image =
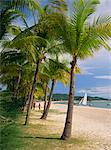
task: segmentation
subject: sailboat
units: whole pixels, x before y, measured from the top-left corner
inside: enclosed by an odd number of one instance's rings
[[[84,97],[80,100],[79,105],[87,105],[87,93],[85,93]]]

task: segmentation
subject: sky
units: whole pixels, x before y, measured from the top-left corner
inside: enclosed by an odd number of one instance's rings
[[[83,96],[86,91],[89,96],[96,96],[108,98],[111,98],[111,52],[109,52],[103,48],[102,48],[96,53],[95,53],[93,58],[88,58],[83,61],[79,61],[78,64],[81,70],[81,74],[80,75],[76,75],[75,82],[75,95],[79,95]],[[101,4],[97,7],[97,11],[96,12],[92,18],[96,16],[96,17],[100,15],[110,15],[111,17],[111,0],[100,0]],[[56,85],[54,92],[55,93],[69,93],[69,85],[65,87],[64,86],[62,83],[58,82]],[[71,1],[72,0],[68,0],[69,4]],[[67,58],[70,60],[70,57]]]

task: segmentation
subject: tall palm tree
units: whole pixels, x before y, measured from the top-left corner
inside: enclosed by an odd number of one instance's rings
[[[43,111],[44,113],[46,108],[47,102],[47,98],[49,90],[49,84],[50,78],[49,74],[48,74],[45,72],[46,64],[47,63],[43,64],[39,73],[39,78],[41,79],[39,79],[42,83],[44,86],[43,90],[44,88],[44,107]]]
[[[44,68],[44,73],[48,78],[49,81],[48,82],[51,80],[52,84],[51,82],[51,87],[49,96],[48,103],[44,111],[42,117],[41,115],[41,119],[45,119],[47,118],[51,103],[52,96],[54,88],[55,85],[57,80],[59,80],[65,84],[65,86],[68,82],[69,78],[69,71],[67,65],[66,67],[66,63],[60,63],[59,60],[55,59],[57,60],[52,60],[50,58],[48,63]]]
[[[29,0],[28,7],[30,7],[30,6],[40,11],[40,16],[37,24],[37,28],[34,29],[36,30],[32,30],[33,28],[34,27],[28,28],[24,31],[20,31],[22,32],[14,38],[10,43],[9,41],[8,47],[18,49],[23,51],[28,49],[29,55],[26,51],[28,58],[31,56],[31,58],[29,58],[33,60],[33,63],[37,64],[36,65],[36,69],[32,86],[29,98],[29,103],[27,111],[26,119],[25,124],[27,124],[29,119],[29,115],[31,110],[31,106],[33,101],[34,93],[36,87],[38,75],[39,70],[41,62],[45,57],[45,53],[49,53],[50,50],[54,49],[57,44],[52,46],[53,47],[48,46],[50,45],[48,41],[47,42],[47,38],[50,38],[47,36],[47,32],[48,32],[42,22],[43,18],[45,20],[47,18],[44,18],[48,13],[49,16],[52,12],[51,12],[45,8],[49,8],[47,7],[43,8],[37,7],[40,6],[33,1],[34,0]],[[57,0],[58,1],[50,1],[49,5],[50,4],[54,4],[53,7],[53,8],[57,8],[56,11],[59,10],[58,12],[61,12],[59,4],[63,4],[63,0],[61,1],[62,3],[61,3]],[[8,18],[10,17],[7,17],[7,13],[4,13],[2,19],[3,17],[3,24],[5,19],[5,14],[7,19]],[[12,18],[8,20],[10,25],[11,19],[13,20],[13,13],[11,15]],[[35,16],[33,11],[34,20],[35,20]],[[41,22],[42,24],[44,28],[41,27]],[[26,24],[27,27],[27,24],[25,20],[24,21]],[[9,13],[11,11],[8,9]],[[49,12],[47,13],[46,10],[47,10]],[[35,21],[35,25],[36,27],[36,23]],[[11,12],[13,12],[13,9],[12,10]],[[49,26],[48,29],[50,29]],[[58,8],[56,7],[59,6]],[[18,81],[20,81],[19,79]],[[34,9],[33,10],[34,12]],[[2,35],[3,37],[3,34]]]
[[[99,50],[102,46],[108,49],[111,49],[108,45],[107,42],[111,36],[111,21],[109,17],[100,17],[96,19],[94,19],[93,23],[89,23],[89,16],[90,16],[96,11],[96,7],[99,3],[99,0],[74,0],[73,5],[72,15],[69,18],[68,16],[67,22],[64,17],[61,19],[59,25],[60,27],[57,28],[58,34],[60,36],[61,36],[65,47],[65,51],[69,53],[71,55],[72,59],[71,64],[70,62],[71,67],[70,78],[70,82],[69,97],[67,113],[66,120],[63,133],[61,137],[61,139],[67,140],[68,139],[71,137],[72,119],[73,114],[73,110],[74,90],[74,78],[75,74],[74,73],[74,69],[77,63],[78,59],[83,59],[90,56],[93,56],[94,51],[95,51]]]
[[[52,15],[52,12],[49,11],[48,7],[45,7],[45,9],[43,8],[41,12],[41,16],[39,18],[37,25],[35,23],[36,27],[32,31],[33,27],[27,29],[13,39],[11,43],[9,43],[10,47],[20,49],[25,49],[26,51],[27,47],[29,52],[30,50],[31,57],[36,65],[36,69],[34,77],[34,81],[33,82],[31,91],[29,99],[29,103],[27,111],[26,119],[25,124],[27,124],[29,119],[29,115],[31,110],[31,106],[33,101],[34,91],[36,87],[38,75],[39,69],[41,62],[45,57],[46,52],[47,53],[49,53],[50,50],[51,52],[53,48],[54,50],[56,46],[57,48],[57,44],[50,47],[50,42],[48,42],[48,38],[49,40],[49,41],[53,39],[49,38],[48,32],[49,32],[52,26],[50,28],[50,24],[49,26],[44,25],[44,19],[45,21],[48,17],[46,16]],[[57,12],[61,12],[60,8],[59,4],[64,4],[62,3],[65,1],[61,1],[61,3],[57,0],[58,1],[49,1],[51,2],[47,5],[52,4],[54,4],[53,7],[55,7]],[[33,0],[31,1],[31,5],[34,4],[35,4]],[[58,5],[59,7],[57,7]],[[30,3],[30,0],[29,1]]]
[[[31,112],[31,107],[33,100],[34,92],[36,87],[38,75],[41,62],[45,57],[46,52],[47,54],[51,52],[52,53],[58,52],[57,51],[61,45],[54,40],[52,38],[52,42],[50,39],[49,41],[39,36],[33,35],[33,33],[31,32],[27,33],[32,35],[29,36],[29,35],[25,37],[24,37],[22,33],[22,38],[19,37],[21,36],[19,36],[7,44],[6,45],[10,46],[8,47],[19,49],[26,52],[27,59],[33,62],[36,66],[36,71],[35,73],[33,82],[31,91],[29,99],[29,103],[27,113],[26,119],[26,123],[24,124],[27,124],[29,118],[30,110]]]
[[[45,59],[45,55],[47,52],[47,54],[51,52],[55,53],[54,52],[53,50],[58,49],[58,48],[60,44],[61,43],[57,44],[54,43],[56,42],[51,42],[55,40],[54,39],[49,37],[50,27],[49,25],[47,28],[46,23],[44,27],[44,20],[48,19],[47,18],[47,12],[44,8],[41,16],[39,20],[37,25],[34,30],[34,36],[31,36],[27,37],[27,41],[29,37],[30,40],[34,40],[32,42],[34,43],[34,47],[33,47],[34,49],[32,53],[36,50],[35,49],[37,50],[35,56],[33,55],[36,60],[35,63],[36,61],[36,69],[34,77],[34,81],[33,82],[31,91],[29,99],[29,103],[28,107],[27,112],[25,123],[25,125],[28,124],[29,120],[29,116],[31,111],[31,107],[33,102],[34,93],[36,86],[38,78],[38,76],[40,65],[43,59]],[[52,15],[53,14],[48,12],[48,15]],[[30,49],[32,49],[32,45],[29,46],[31,46]],[[33,35],[33,33],[30,34]]]

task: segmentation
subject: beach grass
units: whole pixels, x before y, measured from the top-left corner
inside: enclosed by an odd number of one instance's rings
[[[7,140],[6,143],[10,142],[7,146],[8,149],[3,149],[6,150],[99,150],[103,148],[110,149],[110,143],[102,140],[99,138],[98,140],[95,136],[93,137],[92,131],[91,134],[88,134],[89,136],[86,135],[81,133],[82,129],[80,132],[75,130],[72,136],[72,138],[66,141],[60,139],[63,130],[63,126],[64,122],[63,122],[65,114],[61,114],[61,112],[60,108],[55,109],[57,107],[53,107],[54,109],[51,109],[47,120],[43,120],[39,119],[41,115],[41,112],[39,111],[34,111],[34,109],[31,113],[30,124],[26,126],[24,125],[23,125],[25,117],[25,113],[20,116],[20,120],[19,118],[16,123],[17,127],[21,130],[21,134],[16,134],[16,132],[14,132],[14,134],[13,138],[9,136],[10,140],[11,138],[11,143],[9,139],[8,141],[8,135],[5,139]],[[100,112],[99,114],[101,115],[102,110],[98,109],[81,108],[75,107],[76,111],[73,113],[77,113],[78,110],[78,116],[80,112],[80,117],[82,113],[83,115],[83,110],[88,111],[82,116],[84,119],[85,114],[86,116],[87,118],[88,112],[89,112],[93,114],[94,115],[94,111],[96,111]],[[74,126],[77,122],[77,120],[74,120]],[[80,123],[78,129],[81,129]],[[102,111],[106,111],[108,110],[104,110]],[[13,127],[14,126],[12,126],[11,131]],[[96,117],[95,116],[91,116],[94,117]],[[88,123],[87,126],[88,128]]]
[[[66,112],[62,112],[56,109],[49,109],[49,113],[58,114],[66,114]],[[43,113],[43,110],[38,110],[38,112]]]
[[[55,129],[55,131],[52,130],[53,129],[53,125],[56,124],[57,126],[57,122],[56,122],[49,120],[44,121],[43,119],[42,121],[38,118],[38,119],[37,123],[31,123],[28,125],[27,126],[23,125],[24,115],[24,113],[19,120],[18,120],[14,126],[12,126],[12,125],[7,128],[5,128],[4,133],[5,131],[3,142],[3,150],[70,150],[68,149],[72,150],[75,148],[78,150],[83,146],[87,144],[86,140],[84,138],[80,137],[71,138],[70,140],[66,141],[60,139],[61,133],[62,132],[58,133]],[[33,111],[31,114],[31,117],[35,117],[36,114],[39,118],[40,112],[37,112]],[[52,114],[53,113],[58,115],[59,110],[50,110]],[[19,131],[15,129],[18,128],[20,129],[21,134],[15,133]],[[5,136],[6,132],[8,134]],[[11,132],[11,134],[8,133]],[[45,125],[44,123],[45,121]],[[52,125],[52,129],[51,128]],[[13,133],[12,131],[13,129]]]
[[[58,134],[53,134],[49,133],[49,127],[46,125],[37,124],[35,125],[31,124],[27,126],[23,126],[23,124],[21,127],[23,131],[23,135],[20,137],[18,137],[23,139],[23,146],[19,148],[21,149],[19,150],[67,150],[71,149],[69,150],[76,148],[78,150],[79,150],[80,147],[86,144],[87,144],[86,140],[81,137],[72,138],[69,140],[68,141],[60,140],[60,135]]]

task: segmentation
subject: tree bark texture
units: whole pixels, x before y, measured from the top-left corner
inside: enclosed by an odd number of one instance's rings
[[[27,112],[25,121],[25,125],[27,125],[29,123],[29,119],[32,105],[33,101],[34,93],[36,87],[38,76],[39,69],[40,63],[40,61],[38,61],[36,65],[36,69],[34,77],[34,79],[31,91],[28,102],[29,102],[27,109]]]
[[[68,106],[66,120],[63,133],[61,137],[62,140],[66,140],[70,138],[71,137],[72,123],[73,112],[74,98],[74,68],[76,64],[76,59],[73,59],[72,63],[71,61],[71,69],[70,78],[70,82],[69,97]]]
[[[50,93],[48,103],[46,108],[44,112],[43,113],[43,114],[40,119],[46,119],[48,115],[49,109],[50,109],[51,101],[52,96],[55,84],[55,80],[53,78],[52,83],[51,89]]]
[[[21,79],[21,71],[20,71],[17,79],[15,85],[16,83],[14,91],[14,96],[13,94],[14,98],[16,98],[18,94],[18,90]]]
[[[48,88],[48,84],[46,84],[45,92],[44,99],[44,107],[43,114],[45,112],[47,104],[47,96]]]

